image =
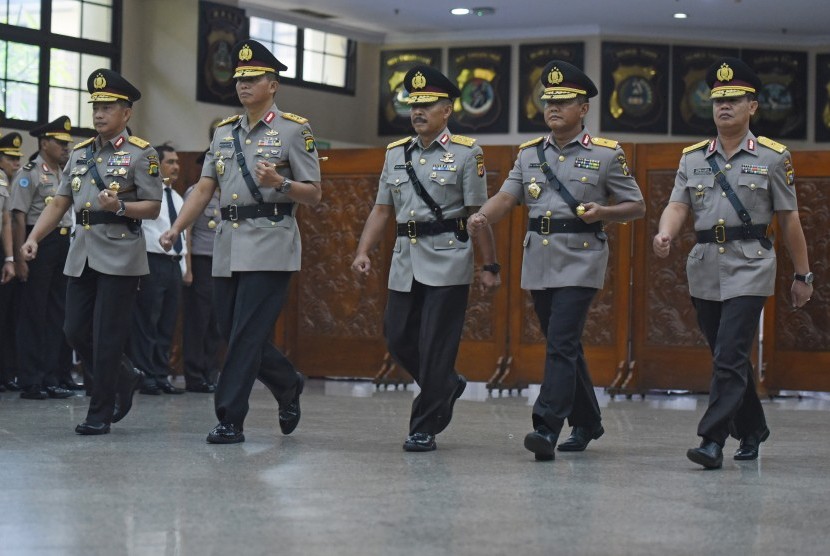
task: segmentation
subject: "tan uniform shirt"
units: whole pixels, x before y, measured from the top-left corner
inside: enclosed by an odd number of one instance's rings
[[[592,137],[584,132],[560,150],[549,138],[539,138],[522,145],[516,161],[501,189],[528,207],[530,219],[547,216],[553,219],[572,219],[576,217],[561,195],[548,180],[541,168],[535,145],[544,140],[546,159],[555,175],[578,202],[592,202],[607,206],[611,202],[642,201],[642,194],[627,165],[623,151],[615,141]],[[545,235],[528,231],[524,240],[521,287],[528,290],[577,286],[595,288],[603,288],[609,251],[607,241],[602,241],[593,233],[560,233]]]
[[[681,159],[670,201],[688,205],[693,213],[695,230],[708,230],[721,223],[728,228],[743,224],[736,211],[715,180],[714,174],[707,160],[713,157],[729,183],[751,216],[753,224],[770,224],[774,211],[797,210],[797,204],[791,155],[784,146],[747,132],[741,149],[728,161],[718,139],[704,141],[685,150]],[[757,239],[698,244],[692,248],[687,261],[687,274],[691,296],[703,299],[720,301],[739,296],[768,296],[773,294],[776,269],[776,255],[774,249],[764,249]]]
[[[248,188],[237,163],[232,132],[233,128],[240,129],[240,141],[247,167],[253,179],[257,161],[289,164],[278,170],[281,175],[296,181],[317,182],[321,180],[318,156],[310,127],[304,118],[279,111],[275,104],[259,121],[251,125],[246,116],[228,121],[217,128],[210,149],[205,158],[202,174],[217,181],[220,188],[220,205],[251,205],[257,202]],[[212,272],[215,277],[229,277],[236,271],[295,271],[301,268],[301,238],[293,213],[276,222],[268,218],[242,219],[236,222],[217,220]],[[259,188],[264,202],[292,203],[291,198],[271,187]]]
[[[39,154],[35,159],[22,167],[13,180],[11,204],[10,210],[19,211],[26,215],[25,221],[28,226],[33,226],[46,206],[57,194],[61,179],[61,175],[51,170]],[[68,210],[59,223],[59,227],[69,227],[72,223],[71,217]]]
[[[94,224],[87,229],[78,220],[75,230],[64,271],[69,276],[80,276],[87,262],[92,269],[105,274],[129,276],[149,274],[145,239],[140,226],[129,226],[125,224]],[[146,141],[131,136],[125,130],[111,140],[102,144],[100,136],[93,141],[93,156],[99,174],[107,186],[118,183],[118,198],[127,202],[142,200],[160,201],[162,197],[162,181],[158,171],[158,154]],[[72,198],[74,211],[78,212],[84,209],[95,211],[101,210],[97,197],[100,191],[94,183],[87,162],[89,140],[76,145],[64,170],[58,194]]]
[[[481,147],[473,144],[473,140],[462,136],[453,136],[446,128],[431,145],[423,146],[419,139],[398,141],[388,147],[375,204],[394,206],[397,223],[435,221],[435,217],[429,207],[413,188],[405,168],[405,149],[410,149],[413,167],[420,182],[437,204],[441,206],[444,220],[467,216],[466,207],[483,205],[487,198],[486,180]],[[420,237],[414,240],[402,235],[396,238],[387,287],[392,290],[406,292],[411,291],[413,278],[423,284],[431,286],[445,286],[467,284],[473,281],[474,263],[472,240],[459,241],[453,232],[445,232],[437,235]]]

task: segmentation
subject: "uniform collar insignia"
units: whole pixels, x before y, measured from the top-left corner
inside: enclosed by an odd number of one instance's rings
[[[120,148],[124,143],[126,138],[122,135],[117,138],[113,144],[116,149]]]
[[[754,152],[756,150],[756,146],[755,142],[752,138],[748,138],[750,139],[747,139],[747,150]]]
[[[274,119],[276,115],[274,111],[270,111],[264,116],[263,120],[267,123],[270,124]]]
[[[588,147],[591,143],[591,138],[590,134],[586,132],[583,136],[580,142],[583,146]]]
[[[716,151],[717,145],[717,139],[712,139],[710,142],[708,149],[708,153],[712,153]]]
[[[445,133],[440,137],[439,142],[440,144],[445,145],[446,145],[450,138],[449,134]]]
[[[49,168],[45,162],[42,164],[42,168],[43,172],[48,174],[52,172],[50,170]]]

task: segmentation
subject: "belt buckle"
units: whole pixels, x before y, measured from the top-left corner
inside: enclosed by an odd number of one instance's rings
[[[81,223],[85,228],[87,230],[90,224],[89,222],[90,216],[90,211],[87,209],[82,209],[81,212]]]
[[[718,225],[714,226],[715,240],[716,243],[721,244],[726,242],[725,225]]]
[[[417,237],[417,233],[416,222],[412,220],[408,220],[406,224],[407,224],[407,233],[408,237],[412,238],[416,238]]]
[[[239,221],[238,220],[238,206],[235,204],[231,204],[229,205],[228,206],[228,210],[229,220],[233,222]]]
[[[539,220],[540,225],[540,229],[539,233],[543,235],[550,235],[550,227],[551,221],[550,217],[542,216]]]

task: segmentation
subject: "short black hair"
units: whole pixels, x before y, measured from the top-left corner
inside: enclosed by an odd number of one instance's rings
[[[175,148],[168,144],[164,144],[153,147],[157,151],[159,158],[159,162],[165,158],[165,154],[171,152],[176,152]]]

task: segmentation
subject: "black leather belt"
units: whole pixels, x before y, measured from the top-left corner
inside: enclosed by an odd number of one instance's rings
[[[723,225],[717,225],[710,229],[696,231],[697,243],[724,243],[728,241],[756,239],[760,236],[765,238],[767,234],[767,224],[756,224],[751,226],[742,226],[726,227]]]
[[[162,253],[148,252],[148,256],[150,255],[165,259],[166,260],[171,260],[177,262],[181,260],[183,256],[179,254],[170,254]]]
[[[293,203],[260,203],[253,205],[241,205],[232,204],[220,209],[222,220],[235,221],[242,219],[246,219],[266,217],[281,217],[292,214]]]
[[[432,236],[447,232],[462,232],[466,231],[466,222],[464,218],[455,218],[446,220],[418,222],[412,220],[402,223],[397,223],[397,235],[413,238],[424,236]]]
[[[120,216],[108,211],[92,211],[85,208],[80,211],[76,212],[76,221],[78,225],[85,226],[104,224],[124,224],[130,226],[140,226],[141,220],[124,216]]]
[[[546,235],[558,233],[596,233],[603,232],[604,228],[601,222],[597,222],[589,224],[578,218],[570,219],[554,219],[544,216],[531,219],[528,223],[528,231],[536,232],[542,235]]]

